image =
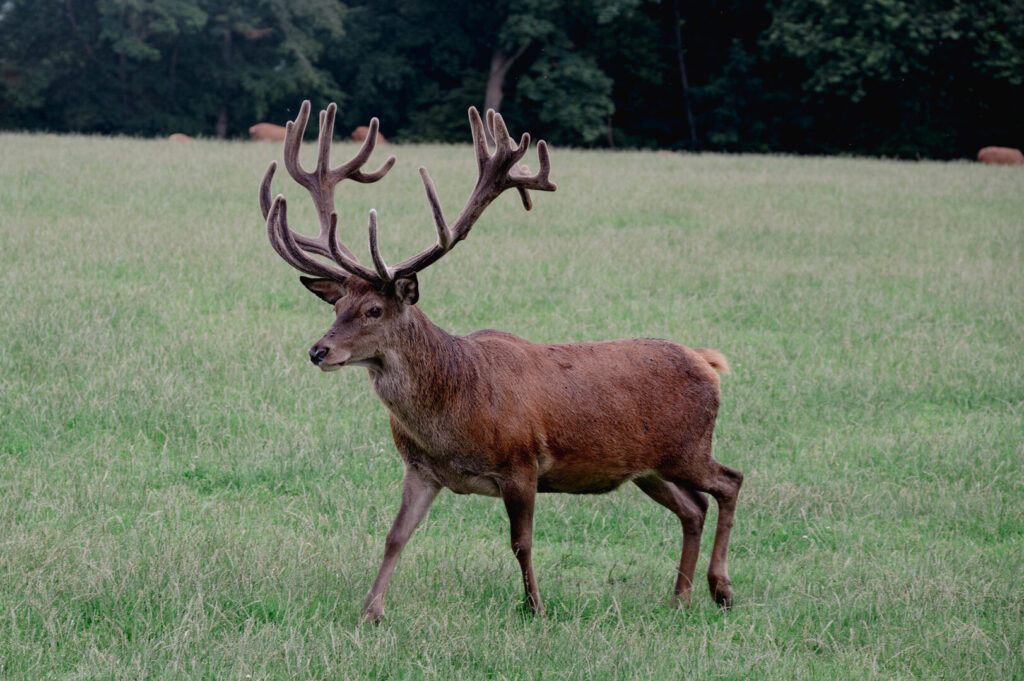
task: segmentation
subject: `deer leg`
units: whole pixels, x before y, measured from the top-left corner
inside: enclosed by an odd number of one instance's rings
[[[536,490],[536,479],[525,481],[507,481],[499,484],[502,498],[510,520],[511,538],[511,547],[519,563],[521,569],[527,605],[535,615],[542,615],[544,610],[532,564],[533,515]]]
[[[726,564],[726,559],[737,499],[743,479],[743,474],[736,470],[712,461],[719,470],[707,491],[715,498],[719,509],[716,531],[708,573],[708,581],[711,594],[719,605],[724,608],[731,608],[733,600]]]
[[[398,513],[386,538],[384,557],[375,580],[362,609],[362,621],[373,623],[379,622],[383,616],[383,603],[386,591],[400,555],[405,545],[425,515],[439,492],[440,488],[437,484],[425,478],[412,466],[406,466],[403,484],[401,503]]]
[[[700,541],[708,503],[707,499],[700,493],[677,485],[655,474],[642,477],[632,480],[638,487],[653,500],[672,511],[681,520],[683,536],[683,546],[672,601],[674,605],[688,605],[690,602],[694,577],[700,546]]]
[[[657,472],[681,488],[706,492],[715,498],[719,510],[714,542],[708,572],[708,581],[711,594],[719,605],[724,608],[731,607],[733,600],[726,564],[728,546],[738,495],[744,476],[738,471],[723,465],[710,457],[710,439],[704,452],[692,457],[683,457],[667,462],[666,466]],[[693,464],[694,459],[701,463]]]

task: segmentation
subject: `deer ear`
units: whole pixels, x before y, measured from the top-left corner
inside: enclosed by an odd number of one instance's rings
[[[414,305],[418,300],[418,281],[415,273],[408,277],[400,278],[395,281],[395,294],[405,305]]]
[[[319,279],[302,276],[300,276],[301,283],[308,289],[323,300],[332,305],[347,293],[343,282],[330,279]]]

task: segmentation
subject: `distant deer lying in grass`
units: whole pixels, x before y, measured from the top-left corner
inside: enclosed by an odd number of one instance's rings
[[[279,141],[286,139],[286,131],[284,127],[274,124],[262,122],[250,126],[249,133],[251,139],[259,141]]]
[[[269,198],[276,162],[271,163],[259,188],[259,201],[271,245],[284,260],[304,274],[303,285],[335,308],[336,322],[309,350],[310,360],[324,372],[353,366],[366,367],[374,390],[389,411],[393,439],[405,465],[400,508],[386,539],[384,559],[361,612],[372,623],[382,618],[385,593],[401,551],[441,489],[502,498],[510,518],[512,550],[521,568],[528,607],[537,614],[544,611],[532,564],[533,510],[537,492],[605,493],[629,481],[682,520],[683,546],[673,600],[689,602],[707,505],[706,493],[717,499],[719,514],[708,575],[711,594],[723,608],[733,603],[725,560],[742,474],[713,460],[710,452],[720,393],[718,371],[728,371],[720,352],[652,339],[562,344],[536,344],[504,332],[484,330],[457,338],[436,327],[415,305],[419,296],[417,274],[463,241],[486,207],[505,190],[516,189],[527,211],[533,206],[529,190],[554,191],[547,145],[538,142],[540,171],[533,175],[519,163],[529,147],[528,133],[515,145],[500,115],[488,110],[485,121],[497,149],[490,153],[481,116],[471,107],[469,115],[478,169],[477,183],[460,215],[448,225],[428,171],[419,169],[437,232],[436,244],[394,266],[386,265],[378,248],[376,211],[369,211],[370,266],[363,265],[338,238],[333,189],[344,178],[365,184],[380,180],[395,164],[393,155],[375,173],[361,171],[376,146],[378,122],[374,117],[363,145],[351,160],[333,169],[328,164],[336,109],[334,103],[320,113],[318,162],[311,173],[300,166],[298,153],[311,108],[307,100],[287,129],[283,160],[290,175],[310,192],[320,221],[316,239],[295,233],[288,225],[285,197]]]
[[[983,163],[1005,165],[1024,165],[1024,154],[1019,149],[1006,147],[988,146],[979,150],[977,154],[977,160]]]

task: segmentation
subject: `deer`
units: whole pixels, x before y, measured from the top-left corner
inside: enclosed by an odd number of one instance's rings
[[[360,125],[353,130],[350,135],[350,139],[356,142],[360,142],[364,141],[369,133],[369,127]],[[387,141],[383,134],[378,132],[377,144],[387,144]]]
[[[280,141],[284,140],[286,136],[286,132],[285,128],[279,125],[263,122],[250,126],[249,133],[251,139],[259,141]]]
[[[977,154],[977,160],[982,163],[1004,165],[1024,165],[1024,154],[1020,149],[996,146],[988,146],[979,150]]]
[[[387,265],[379,250],[376,209],[368,211],[369,264],[364,264],[339,238],[333,191],[340,182],[375,183],[396,164],[393,154],[376,171],[363,171],[377,143],[378,118],[370,119],[369,133],[353,158],[332,169],[330,159],[336,104],[320,112],[317,160],[313,170],[304,169],[298,155],[311,108],[307,99],[287,128],[283,157],[288,174],[311,194],[320,231],[315,238],[293,231],[288,222],[286,200],[280,193],[271,201],[270,187],[278,162],[272,160],[259,186],[259,203],[272,249],[298,272],[303,286],[334,308],[335,321],[308,352],[310,361],[324,373],[357,366],[366,369],[372,388],[389,413],[391,436],[404,465],[399,508],[385,540],[383,560],[361,610],[361,621],[378,624],[384,616],[384,598],[401,553],[441,490],[501,498],[509,518],[511,549],[520,567],[527,611],[543,616],[544,608],[532,562],[535,499],[538,493],[601,494],[630,482],[681,520],[683,540],[671,603],[678,607],[689,605],[709,495],[715,499],[719,510],[707,576],[711,595],[723,610],[734,604],[725,557],[743,474],[711,458],[712,436],[720,400],[720,377],[730,369],[722,352],[656,339],[633,339],[557,344],[535,343],[502,331],[482,330],[463,336],[451,335],[432,323],[418,305],[418,275],[464,240],[490,203],[507,190],[516,189],[526,211],[532,209],[531,191],[554,192],[548,148],[543,139],[536,144],[540,170],[534,175],[521,162],[530,145],[529,132],[515,144],[500,114],[488,109],[483,119],[475,107],[468,110],[478,177],[464,208],[449,225],[427,169],[418,168],[437,234],[435,244],[395,265]]]

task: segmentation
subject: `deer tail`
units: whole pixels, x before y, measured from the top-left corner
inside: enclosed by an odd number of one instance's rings
[[[709,348],[694,348],[695,351],[709,364],[720,373],[725,374],[730,373],[730,369],[727,361],[725,357],[720,351]]]

